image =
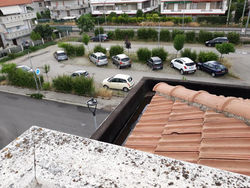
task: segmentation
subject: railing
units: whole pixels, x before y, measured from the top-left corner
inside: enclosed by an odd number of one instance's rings
[[[59,5],[61,6],[53,6],[52,9],[55,10],[69,10],[76,9],[87,8],[88,7],[87,4],[82,4],[84,5],[77,5],[63,6]]]
[[[17,32],[6,33],[4,34],[6,39],[9,40],[10,40],[23,36],[29,35],[30,34],[32,30],[30,29],[23,29],[25,30],[15,31]]]
[[[36,14],[33,12],[31,13],[24,13],[15,15],[7,16],[0,17],[0,23],[4,24],[7,23],[16,22],[25,20],[29,20],[35,18],[36,18]]]

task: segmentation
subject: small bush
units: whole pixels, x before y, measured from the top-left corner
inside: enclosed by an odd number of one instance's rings
[[[161,57],[161,59],[163,62],[166,61],[168,54],[164,49],[165,48],[155,48],[153,49],[152,50],[152,58],[154,56],[158,56],[160,59]]]
[[[41,99],[45,96],[43,94],[39,93],[34,93],[29,96],[32,98],[37,99]]]
[[[96,45],[94,48],[94,52],[96,53],[97,52],[101,52],[105,54],[107,53],[106,49],[100,45]]]
[[[163,41],[167,42],[170,41],[171,37],[169,30],[165,29],[162,29],[160,32],[160,40]]]
[[[67,55],[72,57],[73,56],[83,56],[85,53],[85,49],[83,45],[73,45],[66,43],[58,43],[58,46],[62,48],[66,51]]]
[[[106,98],[111,99],[112,95],[112,91],[108,89],[104,88],[100,88],[100,90],[99,88],[96,94],[98,96],[103,97],[101,98]]]
[[[234,32],[229,32],[227,36],[230,43],[237,44],[240,42],[240,35],[238,33]]]
[[[147,48],[139,48],[136,53],[137,53],[137,58],[138,56],[139,61],[146,62],[151,56],[151,51]]]
[[[118,40],[125,40],[126,38],[130,39],[134,38],[134,30],[130,29],[131,30],[124,30],[116,29],[115,32],[115,38]]]
[[[187,48],[182,51],[181,52],[181,57],[187,57],[194,61],[195,62],[197,58],[197,54],[196,51],[193,51],[192,53],[191,49]]]
[[[99,34],[104,34],[104,30],[103,27],[99,27],[94,30],[95,36],[97,36]]]
[[[148,37],[147,34],[147,29],[145,28],[139,28],[137,31],[137,35],[138,39],[146,39]]]
[[[51,88],[50,82],[44,82],[42,86],[42,89],[45,90],[50,90]]]
[[[175,36],[174,41],[174,47],[177,51],[178,54],[178,51],[182,49],[184,45],[185,39],[185,35],[181,34],[179,34]]]
[[[220,37],[224,37],[225,35],[225,33],[223,32],[214,32],[214,36],[213,37],[215,38]]]
[[[113,40],[115,36],[115,33],[113,31],[109,31],[107,34],[109,39]]]
[[[185,33],[185,36],[186,42],[192,42],[196,41],[195,32],[193,31],[189,31]]]
[[[77,77],[76,77],[71,80],[73,80],[72,84],[73,90],[76,94],[81,95],[93,95],[95,90],[94,86],[94,82],[93,78]]]
[[[115,55],[122,54],[124,52],[124,48],[122,46],[116,45],[115,46],[111,46],[110,48],[110,52],[109,50],[110,57],[114,56]]]
[[[154,29],[150,28],[146,29],[147,28],[141,28],[137,30],[137,35],[138,39],[151,40],[149,39],[153,40],[157,40],[158,36],[158,32]]]
[[[220,59],[221,57],[222,59],[223,54],[229,54],[231,52],[235,52],[235,49],[233,44],[231,43],[223,43],[221,44],[216,44],[216,48],[217,50],[221,55]]]
[[[173,41],[176,35],[184,34],[184,31],[182,30],[174,29],[172,32],[172,39]]]
[[[5,79],[6,81],[6,76],[4,75],[0,75],[0,82],[4,81]]]
[[[200,43],[204,43],[209,40],[213,39],[213,33],[207,31],[201,30],[200,29],[199,35],[199,39],[198,39]]]
[[[72,77],[64,75],[63,76],[59,76],[53,79],[53,87],[58,91],[68,93],[72,92],[73,86],[72,87],[73,83]]]
[[[198,55],[198,61],[201,62],[211,61],[214,60],[215,61],[219,59],[217,58],[219,58],[217,54],[213,52],[208,52],[200,51],[200,53]]]

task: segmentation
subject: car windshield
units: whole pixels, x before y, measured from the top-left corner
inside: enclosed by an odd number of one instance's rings
[[[154,64],[161,64],[163,62],[160,60],[156,60],[155,59]]]
[[[110,81],[114,78],[112,77],[111,77],[107,80]]]
[[[191,66],[195,65],[195,63],[186,63],[186,66]]]
[[[108,58],[105,56],[101,56],[100,55],[99,60],[103,60]]]
[[[134,81],[133,80],[132,77],[129,77],[128,80],[130,82]]]
[[[19,67],[25,71],[28,71],[32,69],[30,68],[25,66],[23,67]]]
[[[64,53],[58,53],[58,56],[63,56],[67,54],[63,52]]]
[[[125,58],[121,59],[121,61],[125,62],[129,61],[129,58]]]

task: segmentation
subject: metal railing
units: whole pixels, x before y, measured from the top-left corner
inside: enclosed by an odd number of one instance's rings
[[[23,29],[25,30],[15,31],[17,32],[6,33],[4,34],[6,39],[9,40],[10,40],[20,37],[25,36],[30,34],[32,30],[30,29]]]
[[[32,12],[33,13],[25,13],[14,15],[8,16],[4,16],[0,17],[0,23],[4,24],[7,23],[16,22],[25,20],[29,20],[35,18],[36,16],[36,14]]]

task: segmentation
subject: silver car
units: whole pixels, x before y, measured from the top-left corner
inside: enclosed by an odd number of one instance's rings
[[[101,52],[97,52],[92,54],[89,56],[90,61],[97,65],[98,66],[106,65],[108,64],[108,60],[106,55]]]
[[[131,67],[131,61],[129,57],[127,55],[123,54],[119,54],[117,55],[112,57],[112,60],[113,64],[118,65],[116,66],[120,69],[123,67]]]
[[[55,52],[54,51],[54,56],[57,61],[59,61],[68,60],[68,56],[67,55],[64,51],[60,50],[59,50]]]

